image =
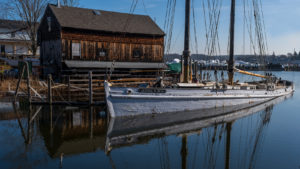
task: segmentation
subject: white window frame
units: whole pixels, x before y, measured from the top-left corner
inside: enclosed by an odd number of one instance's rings
[[[79,57],[81,60],[81,43],[72,43],[72,59],[75,57]]]

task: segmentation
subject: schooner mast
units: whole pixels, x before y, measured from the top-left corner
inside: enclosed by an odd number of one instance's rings
[[[230,85],[233,85],[234,73],[234,39],[235,23],[235,0],[231,0],[231,6],[230,23],[230,45],[229,52],[228,69],[228,81]]]
[[[189,83],[190,81],[190,51],[189,47],[190,41],[190,11],[191,5],[190,0],[186,0],[185,9],[185,30],[184,43],[184,47],[182,63],[183,63],[182,78],[181,78],[183,83]],[[235,22],[235,0],[231,0],[231,5],[230,24],[230,44],[229,51],[228,70],[228,81],[230,85],[233,85],[234,73],[234,42]]]
[[[182,62],[183,64],[183,68],[182,73],[183,77],[181,78],[183,83],[188,83],[190,80],[190,62],[189,64],[190,60],[190,51],[189,47],[190,41],[190,9],[191,5],[190,0],[186,0],[185,13],[185,28],[184,45],[183,58]]]

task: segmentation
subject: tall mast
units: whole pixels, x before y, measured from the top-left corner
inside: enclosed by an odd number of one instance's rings
[[[229,84],[232,85],[233,85],[234,71],[234,39],[235,23],[235,0],[231,0],[231,8],[230,25],[230,48],[229,55],[228,68],[228,72]]]
[[[190,79],[190,70],[189,66],[190,58],[190,52],[189,48],[190,38],[190,9],[191,3],[190,5],[190,0],[186,0],[185,17],[185,31],[184,44],[183,59],[184,57],[183,73],[183,77],[182,79],[184,83],[188,83]]]

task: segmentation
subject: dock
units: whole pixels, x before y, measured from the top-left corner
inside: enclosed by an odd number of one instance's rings
[[[26,99],[30,104],[41,105],[63,105],[86,106],[92,106],[105,105],[105,100],[104,81],[107,80],[115,86],[124,87],[136,87],[142,84],[146,84],[153,85],[157,80],[157,76],[162,76],[165,70],[161,69],[132,69],[119,71],[117,70],[105,72],[101,71],[95,71],[77,72],[74,74],[62,74],[60,82],[55,81],[50,73],[46,80],[40,80],[26,75],[30,74],[27,66],[29,65],[25,63],[21,71],[20,77],[17,81],[16,88],[12,87],[11,95],[13,95],[15,100]],[[167,81],[172,81],[173,77],[163,77]]]

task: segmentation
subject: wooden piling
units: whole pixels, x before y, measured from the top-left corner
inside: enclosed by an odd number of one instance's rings
[[[200,70],[199,75],[199,79],[201,82],[203,78],[202,77],[202,70],[203,68],[201,63],[200,65]]]
[[[50,120],[50,147],[53,147],[53,141],[54,137],[53,134],[54,129],[53,122],[53,109],[52,105],[49,106]]]
[[[32,112],[32,107],[33,106],[29,105],[28,116],[27,131],[27,138],[26,142],[27,144],[31,144],[32,130],[32,124],[30,123]],[[28,75],[29,77],[29,74]]]
[[[49,105],[52,105],[52,86],[51,88],[52,75],[50,74],[48,74],[48,101]]]
[[[28,62],[25,62],[27,74],[27,78],[26,76],[27,80],[27,85],[28,99],[29,104],[31,104],[31,94],[30,79],[30,75],[29,66]]]
[[[92,105],[93,103],[93,96],[92,81],[92,71],[89,71],[89,105]]]
[[[25,65],[23,65],[21,72],[21,73],[18,80],[16,89],[14,99],[16,102],[17,97],[20,84],[23,77],[23,76],[25,69]]]
[[[68,101],[71,101],[70,92],[70,76],[67,77],[68,85]]]
[[[92,106],[90,106],[89,109],[90,121],[90,125],[89,123],[90,127],[90,139],[94,138],[93,137],[93,114],[94,110]]]
[[[197,63],[195,63],[195,78],[198,83],[199,81],[198,72],[199,64]]]

